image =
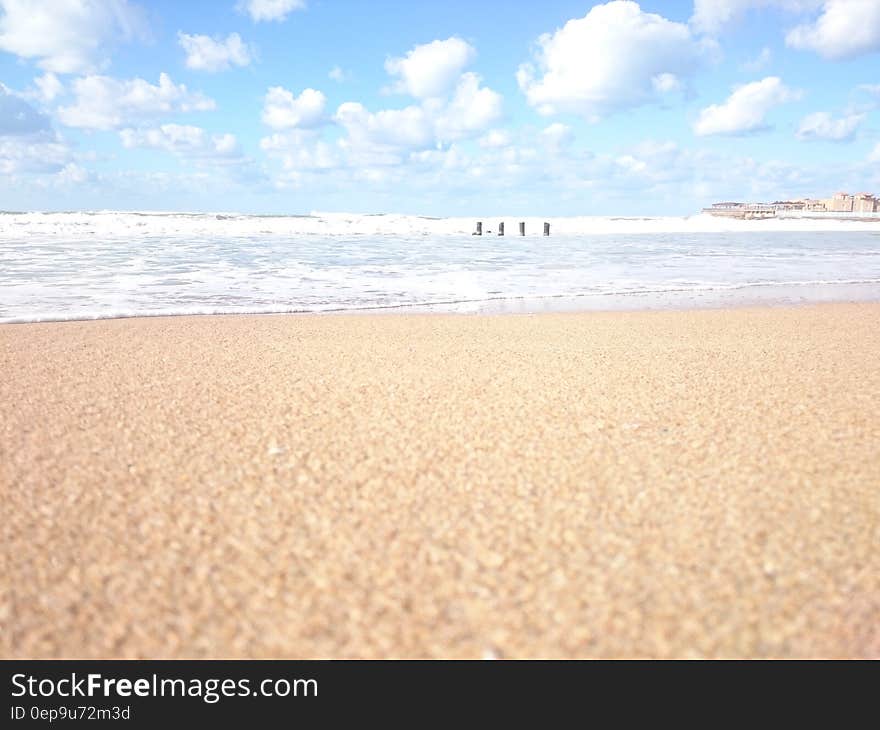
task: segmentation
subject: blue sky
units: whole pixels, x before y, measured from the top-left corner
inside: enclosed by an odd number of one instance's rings
[[[182,2],[119,0],[0,0],[0,208],[9,210],[140,209],[305,213],[315,210],[462,215],[688,214],[717,199],[766,199],[827,195],[838,189],[880,193],[880,0],[661,0],[593,2],[338,0],[193,0]]]

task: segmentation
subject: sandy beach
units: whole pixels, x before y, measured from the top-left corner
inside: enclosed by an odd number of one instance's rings
[[[880,641],[880,304],[828,304],[720,310],[512,315],[215,316],[132,319],[0,326],[0,540],[0,656],[14,657],[878,657]]]

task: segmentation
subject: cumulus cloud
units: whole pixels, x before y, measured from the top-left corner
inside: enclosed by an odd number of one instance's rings
[[[547,146],[554,150],[560,150],[570,145],[574,139],[573,131],[570,126],[558,122],[549,125],[541,131],[540,136]]]
[[[281,160],[283,170],[288,171],[325,171],[337,168],[342,165],[342,158],[338,147],[318,138],[314,130],[301,130],[295,129],[284,133],[276,133],[261,140],[260,146],[265,152],[273,154]]]
[[[333,119],[347,131],[348,139],[344,141],[348,147],[353,146],[362,150],[372,147],[414,149],[432,146],[435,141],[435,129],[431,119],[423,107],[413,105],[402,109],[383,110],[373,113],[357,102],[346,102],[339,106]]]
[[[849,114],[840,118],[833,118],[829,112],[816,112],[805,117],[801,122],[797,135],[798,139],[806,141],[813,140],[846,141],[852,140],[856,132],[867,116],[863,113],[855,114]]]
[[[0,49],[27,59],[35,59],[40,68],[57,73],[80,73],[93,71],[106,63],[106,46],[121,40],[127,41],[146,33],[143,11],[126,0],[54,0],[50,2],[36,2],[32,0],[0,0]]]
[[[495,93],[479,85],[479,78],[474,74],[463,74],[454,93],[447,99],[432,99],[400,109],[385,109],[373,112],[358,102],[345,102],[339,106],[332,120],[345,133],[333,144],[320,138],[319,130],[295,128],[263,138],[260,143],[261,149],[274,158],[281,160],[284,174],[280,181],[286,186],[303,184],[306,174],[326,173],[331,170],[342,170],[353,179],[367,180],[372,183],[388,179],[392,171],[417,166],[422,169],[433,168],[437,159],[442,158],[447,166],[456,155],[454,141],[482,134],[500,114],[500,98]],[[503,145],[508,137],[500,131],[484,140],[480,144]]]
[[[420,105],[411,105],[401,109],[388,109],[373,113],[357,102],[346,102],[337,109],[335,121],[347,131],[346,146],[362,152],[377,147],[383,152],[394,150],[419,150],[479,135],[502,116],[502,98],[495,91],[480,85],[480,76],[469,71],[461,76],[453,94],[447,99],[429,99]]]
[[[655,76],[651,79],[652,85],[655,91],[660,94],[667,94],[673,92],[682,90],[683,86],[682,82],[676,75],[669,73],[662,73]]]
[[[285,151],[303,144],[317,138],[315,130],[309,130],[294,129],[284,132],[277,132],[262,138],[259,143],[262,150],[269,152],[278,152]]]
[[[526,210],[538,199],[551,208],[546,214],[692,214],[702,205],[721,199],[772,199],[813,195],[832,177],[849,180],[850,188],[869,189],[873,166],[867,163],[865,151],[857,164],[833,166],[823,163],[812,166],[780,162],[764,154],[759,160],[729,154],[722,149],[681,148],[672,141],[650,140],[594,152],[580,143],[555,150],[549,145],[556,132],[565,141],[566,129],[551,124],[546,130],[523,127],[515,130],[493,128],[480,136],[478,145],[457,144],[411,148],[349,148],[346,136],[342,144],[322,139],[318,131],[296,130],[266,138],[264,148],[273,147],[272,160],[284,163],[272,175],[277,188],[294,188],[344,208],[352,190],[364,190],[370,197],[366,205],[378,208],[403,204],[429,214],[444,215],[451,209],[483,215],[487,209]]]
[[[502,116],[502,96],[491,89],[480,85],[480,77],[475,73],[469,72],[462,75],[451,99],[448,103],[427,102],[425,108],[428,113],[436,116],[435,128],[437,138],[442,142],[453,141],[469,137],[484,130]]]
[[[808,12],[821,6],[823,0],[694,0],[694,11],[690,21],[695,30],[702,33],[717,34],[728,24],[735,21],[751,9],[774,7],[793,12]]]
[[[502,96],[483,84],[479,75],[462,69],[475,57],[475,51],[463,41],[452,38],[415,47],[405,56],[388,60],[385,68],[394,80],[396,90],[413,96],[418,101],[401,108],[370,110],[361,102],[349,101],[341,104],[330,119],[325,114],[326,98],[321,92],[308,88],[297,96],[282,87],[270,88],[264,101],[263,122],[277,132],[260,140],[261,149],[273,158],[281,160],[287,183],[301,182],[305,173],[340,169],[373,181],[385,176],[383,170],[404,164],[425,164],[427,153],[447,155],[457,141],[479,137],[502,117]],[[342,130],[342,135],[332,144],[321,138],[321,125],[331,124]]]
[[[202,128],[190,125],[165,124],[155,128],[141,129],[126,128],[119,132],[124,147],[163,150],[183,158],[207,160],[222,160],[237,159],[241,157],[239,146],[235,136],[231,134],[209,135]]]
[[[704,52],[686,25],[671,21],[659,15],[643,12],[637,3],[626,0],[614,0],[606,4],[594,6],[583,18],[570,20],[554,33],[546,33],[538,39],[533,63],[522,64],[517,73],[517,80],[529,103],[541,114],[572,113],[595,119],[616,111],[655,101],[659,95],[680,87],[683,78],[694,70]]]
[[[243,67],[249,65],[252,60],[252,53],[248,46],[244,43],[238,33],[231,33],[224,39],[211,37],[204,35],[189,35],[179,31],[178,36],[179,44],[187,54],[185,64],[189,69],[215,72],[228,69],[234,66]]]
[[[73,83],[74,104],[58,108],[58,118],[65,126],[97,130],[108,130],[130,125],[139,121],[178,112],[214,110],[216,102],[199,92],[190,92],[184,84],[175,84],[166,73],[160,73],[158,86],[141,79],[119,80],[111,77],[94,75],[76,79]]]
[[[781,104],[796,100],[800,97],[800,93],[786,87],[778,77],[768,77],[761,80],[737,87],[723,104],[709,106],[701,111],[694,127],[695,133],[700,136],[715,135],[734,135],[750,133],[766,128],[765,117],[770,110]]]
[[[80,185],[86,182],[90,179],[90,173],[84,168],[76,163],[70,162],[63,167],[56,175],[57,182],[63,185]]]
[[[209,170],[212,179],[203,182],[199,190],[203,193],[207,185],[216,184],[258,183],[265,180],[265,175],[253,159],[244,154],[235,135],[230,133],[210,134],[200,127],[191,125],[165,124],[156,127],[146,128],[127,128],[119,131],[120,141],[126,149],[140,148],[167,152],[189,165]]]
[[[60,171],[71,160],[71,154],[68,146],[55,136],[45,135],[19,138],[0,136],[0,174],[7,175],[14,175],[24,173],[54,173]]]
[[[834,60],[850,58],[869,53],[880,51],[880,2],[876,0],[825,0],[822,13],[815,22],[800,25],[792,29],[786,36],[786,44],[794,48],[815,51],[825,58]]]
[[[305,9],[306,5],[305,0],[242,0],[237,7],[239,11],[247,13],[254,22],[269,21],[283,22],[292,11]]]
[[[411,95],[418,99],[442,97],[452,89],[462,72],[476,57],[476,50],[466,42],[456,37],[451,37],[445,40],[436,40],[426,44],[416,46],[403,57],[389,58],[384,65],[388,74],[398,78],[391,90]]]
[[[64,86],[54,73],[47,72],[41,76],[34,79],[34,84],[37,90],[36,95],[39,100],[45,103],[50,103],[64,91]]]
[[[305,88],[298,97],[285,88],[278,86],[269,89],[264,99],[264,106],[261,120],[268,126],[274,129],[302,128],[304,129],[316,127],[325,121],[326,96],[320,91],[310,88]]]
[[[484,148],[491,149],[504,147],[510,145],[512,141],[511,133],[507,130],[501,129],[493,129],[479,139],[479,145]]]

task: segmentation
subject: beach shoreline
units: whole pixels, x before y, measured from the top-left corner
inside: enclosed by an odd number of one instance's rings
[[[470,236],[471,220],[443,219],[424,229],[421,217],[331,215],[306,219],[226,218],[73,213],[47,216],[7,216],[0,227],[0,323],[168,315],[384,311],[407,312],[440,311],[475,313],[672,309],[880,299],[880,263],[877,225],[790,226],[733,226],[715,219],[574,219],[551,222],[551,236],[540,235],[541,222],[529,223],[527,236],[490,234],[487,220],[483,236]]]
[[[880,302],[670,309],[469,315],[444,313],[160,316],[0,325],[0,492],[8,511],[2,529],[4,585],[0,602],[0,656],[11,657],[879,657],[880,561],[875,548],[880,521]]]
[[[815,282],[791,284],[763,283],[725,288],[671,289],[574,295],[530,296],[505,296],[435,302],[390,304],[385,306],[344,306],[310,310],[286,309],[208,311],[154,312],[146,311],[89,316],[52,317],[0,319],[0,325],[97,321],[111,319],[132,319],[165,317],[242,316],[332,316],[391,315],[418,316],[428,314],[455,315],[512,315],[598,313],[656,311],[683,311],[707,309],[745,309],[759,307],[790,307],[823,304],[847,304],[880,302],[880,280],[843,282]]]

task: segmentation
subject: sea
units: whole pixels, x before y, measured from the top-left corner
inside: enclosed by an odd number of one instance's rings
[[[595,217],[543,218],[504,216],[482,219],[483,236],[474,235],[477,219],[377,214],[316,213],[298,216],[264,216],[224,213],[94,212],[0,212],[0,323],[169,315],[373,311],[424,311],[474,313],[710,307],[768,303],[880,300],[880,221],[815,220],[798,218],[743,221],[700,215],[685,217]],[[550,236],[543,236],[544,223],[550,223]],[[505,222],[505,236],[498,236],[500,222]],[[525,223],[525,236],[519,235],[519,222]]]

